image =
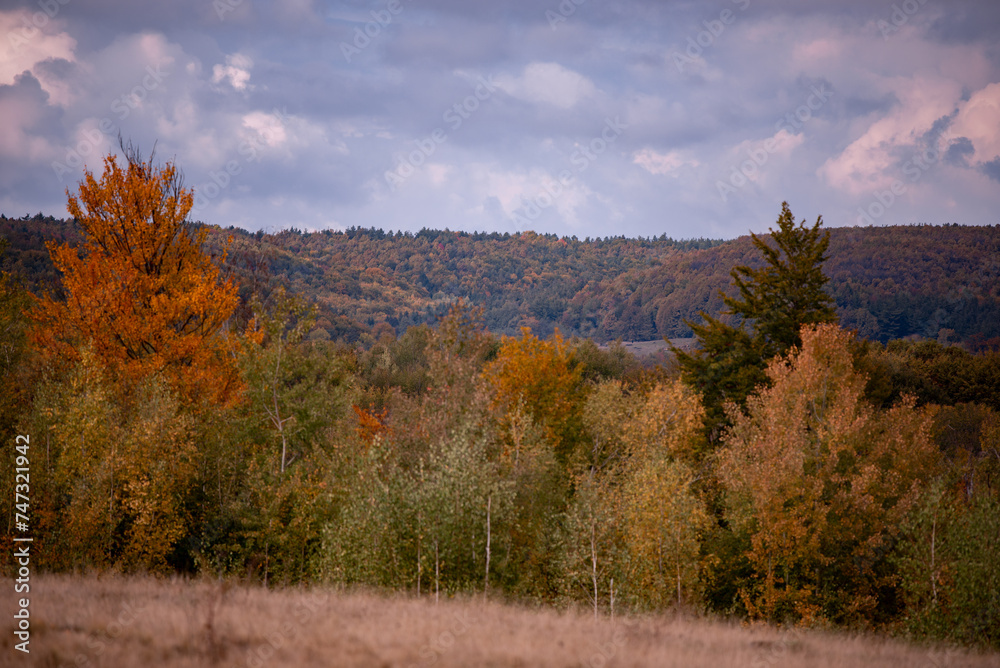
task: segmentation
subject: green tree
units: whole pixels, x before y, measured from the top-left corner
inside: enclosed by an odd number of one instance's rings
[[[0,272],[0,442],[9,448],[14,441],[18,424],[30,408],[31,394],[36,383],[30,362],[30,350],[27,346],[27,319],[24,314],[30,303],[30,295],[6,272]],[[9,536],[13,531],[12,520],[14,516],[15,488],[14,456],[0,457],[0,495],[0,510],[9,518],[6,531]],[[0,567],[13,566],[14,558],[0,555]],[[7,245],[5,239],[0,238],[0,260]]]
[[[304,300],[279,288],[273,292],[266,308],[259,304],[245,343],[241,363],[251,410],[266,418],[279,447],[278,470],[282,474],[296,458],[306,452],[321,430],[346,413],[353,397],[353,384],[342,358],[333,350],[326,350],[322,342],[306,342],[302,341],[315,324],[315,309],[307,305]]]
[[[225,455],[244,460],[235,500],[222,516],[234,521],[234,532],[245,560],[258,565],[266,584],[272,577],[281,581],[301,581],[308,573],[309,562],[321,545],[322,531],[332,512],[329,494],[324,490],[331,472],[331,455],[337,444],[329,442],[337,431],[346,432],[348,412],[357,395],[350,359],[328,341],[303,341],[315,322],[314,311],[305,301],[278,288],[272,292],[266,305],[255,303],[255,314],[242,348],[240,361],[246,401],[229,418],[243,425],[214,456],[218,458],[215,469],[221,473],[230,467]],[[216,478],[216,471],[208,471],[210,478]]]
[[[593,607],[595,618],[606,599],[610,606],[614,590],[614,576],[620,569],[623,553],[617,503],[612,485],[612,477],[608,472],[593,467],[577,476],[574,495],[564,517],[559,551],[561,595],[568,600],[585,601]],[[623,585],[619,576],[618,589]]]
[[[0,434],[5,440],[12,429],[19,411],[23,409],[26,390],[26,377],[21,365],[26,355],[27,329],[27,319],[24,314],[30,304],[30,294],[21,287],[9,273],[0,271]],[[0,237],[0,259],[2,259],[8,242]]]
[[[834,322],[836,318],[832,299],[824,290],[827,278],[821,271],[829,243],[829,230],[821,234],[822,217],[809,227],[804,219],[797,226],[787,203],[783,202],[777,230],[770,229],[770,238],[774,245],[752,233],[752,243],[763,254],[764,266],[757,268],[743,265],[733,268],[731,275],[739,296],[722,295],[726,308],[721,319],[716,319],[702,312],[703,324],[688,323],[699,342],[699,352],[689,354],[674,347],[685,380],[702,394],[706,412],[706,427],[713,438],[718,436],[719,429],[726,421],[724,405],[731,401],[741,405],[756,386],[768,382],[764,371],[769,360],[801,344],[799,332],[802,325]]]
[[[904,628],[914,635],[962,643],[996,647],[1000,646],[1000,561],[996,558],[1000,547],[1000,498],[990,494],[979,494],[966,503],[939,481],[903,525],[905,537],[900,543],[894,556],[900,571],[902,596],[905,603]]]
[[[170,553],[189,528],[183,501],[193,481],[198,457],[193,421],[162,377],[149,377],[138,384],[127,403],[118,396],[111,378],[90,348],[78,352],[79,361],[64,375],[39,387],[31,420],[31,431],[44,445],[36,485],[47,491],[37,512],[49,566],[57,569],[114,567],[130,570],[161,571],[167,569]]]
[[[497,465],[486,458],[486,439],[471,433],[467,427],[458,430],[442,442],[418,468],[408,504],[412,504],[416,535],[412,536],[416,548],[418,589],[421,579],[437,593],[442,586],[449,590],[476,589],[488,583],[488,571],[496,569],[499,559],[490,559],[504,541],[497,538],[509,535],[507,521],[513,501],[514,490],[512,481],[500,477]]]
[[[403,541],[407,528],[415,524],[406,500],[411,497],[412,483],[393,462],[391,448],[379,435],[367,448],[357,443],[345,443],[332,493],[336,507],[335,516],[323,531],[322,548],[318,571],[330,582],[390,587],[403,587],[417,579],[418,567],[414,564],[412,570],[401,562],[402,551],[409,545]]]
[[[506,543],[514,492],[512,482],[500,476],[497,465],[486,458],[486,439],[464,425],[436,445],[427,457],[419,461],[412,472],[400,467],[394,459],[391,445],[378,436],[368,448],[355,450],[352,465],[343,469],[337,495],[338,514],[325,531],[320,571],[332,581],[394,587],[414,587],[419,593],[479,589],[487,585],[491,574],[504,566],[500,556],[509,553]]]

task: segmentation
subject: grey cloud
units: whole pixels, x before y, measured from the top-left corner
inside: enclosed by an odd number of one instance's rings
[[[994,41],[1000,32],[1000,4],[987,1],[977,2],[970,0],[966,2],[950,2],[935,18],[930,26],[929,37],[948,43],[966,43],[979,40]]]
[[[935,144],[942,133],[947,130],[958,113],[958,108],[951,113],[935,120],[931,127],[922,137],[923,141],[928,144]]]
[[[583,2],[552,28],[545,11],[559,11],[560,1],[536,0],[401,0],[402,12],[348,62],[339,47],[389,1],[280,3],[257,0],[221,0],[234,10],[219,18],[210,0],[147,5],[119,0],[96,0],[64,7],[65,27],[77,42],[76,60],[34,64],[36,75],[0,89],[0,105],[8,95],[35,110],[36,122],[22,132],[64,152],[82,126],[108,116],[130,137],[179,161],[193,185],[204,188],[228,161],[237,160],[242,168],[203,210],[207,222],[253,226],[369,224],[389,229],[440,226],[507,230],[510,198],[533,196],[536,176],[571,166],[571,156],[598,133],[605,118],[619,116],[629,126],[614,145],[576,177],[575,221],[552,206],[537,221],[546,230],[586,237],[612,233],[729,236],[772,225],[779,201],[795,196],[794,211],[843,224],[858,204],[817,175],[819,169],[882,119],[892,119],[908,101],[891,82],[921,75],[950,77],[916,63],[923,50],[953,43],[967,44],[989,62],[988,81],[1000,81],[1000,63],[991,57],[989,31],[996,14],[991,3],[962,0],[948,5],[955,15],[942,18],[940,5],[929,0],[913,20],[927,31],[889,43],[872,27],[891,14],[893,2],[802,3],[796,0],[756,0],[710,4],[688,1],[638,0]],[[478,76],[520,78],[530,63],[555,63],[588,79],[595,93],[566,108],[498,90],[454,130],[442,114],[471,94]],[[714,184],[728,170],[738,147],[774,136],[776,122],[805,103],[813,86],[825,86],[836,93],[793,132],[797,144],[760,167],[758,178],[723,203]],[[0,143],[0,202],[5,207],[31,202],[59,207],[65,185],[53,178],[48,159],[13,158]],[[147,105],[120,121],[109,106],[141,81],[147,62],[138,62],[133,45],[138,34],[160,36],[174,62],[163,85],[149,94]],[[287,141],[261,151],[259,162],[240,153],[247,115],[283,110],[292,118]],[[438,127],[448,135],[408,186],[390,193],[383,175]],[[727,8],[739,18],[704,49],[704,64],[679,73],[671,56]],[[212,83],[212,68],[236,52],[253,58],[248,89]],[[891,150],[899,165],[937,139],[954,117],[949,114]],[[996,194],[955,193],[968,207],[968,223],[996,205]],[[685,163],[684,169],[652,174],[633,162],[634,152],[652,150],[667,165]],[[67,88],[75,98],[71,106],[57,107],[41,90],[48,80]],[[942,178],[946,166],[922,176],[921,191],[951,196]],[[956,140],[945,155],[947,165],[965,164],[972,156],[966,143]],[[891,213],[902,222],[915,211],[937,214],[903,199]],[[797,61],[796,45],[818,43],[818,57]],[[996,180],[1000,167],[996,161],[978,167]],[[963,83],[974,93],[987,82],[970,79]]]
[[[968,166],[968,158],[974,154],[975,150],[971,140],[965,137],[961,137],[952,140],[947,149],[944,158],[946,162],[952,165],[963,167]]]
[[[845,112],[849,117],[866,116],[870,114],[885,113],[889,111],[892,107],[900,103],[899,99],[892,93],[888,93],[876,98],[872,98],[857,96],[851,96],[846,98],[843,103]]]
[[[990,161],[982,163],[980,166],[981,171],[990,178],[1000,183],[1000,156]]]

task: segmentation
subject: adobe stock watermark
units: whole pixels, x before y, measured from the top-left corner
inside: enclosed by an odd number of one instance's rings
[[[57,178],[62,183],[64,175],[84,166],[84,158],[99,150],[104,136],[117,136],[119,129],[118,124],[126,120],[135,109],[139,108],[149,95],[160,86],[169,73],[162,70],[162,63],[155,66],[147,66],[145,70],[146,74],[139,83],[126,92],[116,97],[110,104],[110,111],[114,113],[116,120],[106,116],[98,122],[97,127],[81,132],[84,138],[69,148],[63,161],[53,161],[51,165]]]
[[[148,610],[149,603],[135,605],[129,601],[125,601],[122,605],[117,616],[103,628],[100,632],[92,631],[87,636],[86,645],[88,652],[77,652],[71,662],[60,664],[60,668],[87,668],[105,665],[106,661],[102,659],[110,644],[116,642],[121,635],[136,622],[139,617]]]
[[[865,207],[859,207],[857,221],[859,226],[863,224],[872,225],[880,218],[903,196],[907,193],[907,185],[900,179],[894,179],[888,190],[875,192],[872,201]],[[912,184],[918,182],[927,171],[940,160],[941,154],[936,148],[929,147],[920,152],[915,154],[903,164],[903,172]]]
[[[395,169],[384,173],[384,179],[393,192],[424,164],[448,138],[448,132],[439,127],[434,129],[427,137],[415,141],[417,148],[408,153]],[[450,128],[451,132],[457,131],[481,107],[482,103],[488,101],[497,90],[497,85],[490,76],[484,77],[480,76],[473,93],[446,109],[442,115],[442,119]]]
[[[351,63],[351,58],[359,54],[371,44],[393,21],[393,17],[401,14],[404,8],[400,0],[388,0],[384,10],[371,10],[372,21],[365,23],[363,28],[355,26],[353,43],[341,42],[339,46],[347,63]]]
[[[260,162],[259,149],[269,145],[275,134],[286,126],[288,119],[287,108],[283,109],[274,108],[271,115],[278,120],[278,126],[257,130],[253,136],[241,142],[237,148],[242,160],[230,159],[216,170],[209,170],[209,180],[194,188],[194,194],[192,212],[202,212],[212,200],[220,196],[231,184],[234,178],[242,173],[246,163]]]
[[[722,9],[717,19],[706,20],[701,23],[705,27],[695,35],[687,37],[687,45],[683,52],[675,50],[672,54],[672,58],[679,72],[683,74],[685,65],[694,64],[706,49],[710,48],[725,31],[727,27],[735,22],[737,15],[732,9]],[[745,11],[751,5],[751,0],[731,0],[732,3],[738,6],[740,12]]]
[[[729,195],[744,187],[747,183],[754,180],[763,166],[767,163],[771,155],[778,151],[779,143],[773,136],[765,140],[762,147],[747,149],[748,159],[737,165],[732,165],[729,171],[728,183],[722,180],[717,180],[716,185],[717,191],[723,202],[727,202]],[[774,122],[775,136],[784,129],[791,134],[800,129],[813,117],[813,113],[821,109],[834,93],[827,89],[825,84],[811,86],[811,92],[804,103]]]
[[[242,5],[244,0],[213,0],[212,6],[220,20],[225,20],[225,15],[236,10],[240,6]]]
[[[750,665],[751,668],[770,668],[780,661],[784,662],[788,653],[793,652],[802,646],[803,631],[797,627],[789,631],[783,631],[779,640],[775,642],[766,642],[755,655]]]
[[[307,596],[302,596],[296,603],[290,619],[286,619],[266,636],[266,642],[260,644],[255,648],[247,650],[244,663],[234,664],[234,668],[241,665],[247,668],[263,668],[268,665],[277,651],[299,640],[302,633],[302,627],[323,608],[328,606],[331,596],[329,592],[314,592]]]
[[[13,51],[17,51],[32,39],[53,19],[58,15],[62,7],[69,4],[70,0],[38,0],[37,5],[41,10],[21,18],[22,27],[10,30],[7,35],[8,41]]]
[[[511,214],[510,219],[516,230],[525,229],[542,214],[543,210],[553,206],[557,200],[573,182],[575,178],[574,172],[564,168],[555,179],[543,179],[541,191],[530,201]],[[581,147],[577,148],[570,157],[570,162],[574,166],[576,174],[581,174],[616,142],[618,138],[628,126],[622,122],[617,115],[614,119],[606,118],[604,126],[599,134]]]
[[[612,632],[612,637],[609,642],[596,646],[596,650],[590,656],[586,665],[592,668],[603,668],[617,655],[619,651],[625,647],[625,633],[621,627],[615,626]]]
[[[545,11],[545,16],[552,30],[555,31],[558,25],[567,21],[567,19],[575,13],[577,8],[587,2],[587,0],[561,0],[555,11],[550,9]]]
[[[888,40],[889,36],[899,31],[927,2],[927,0],[903,0],[902,3],[892,5],[889,20],[881,19],[877,21],[876,26],[882,35],[884,40]]]
[[[457,640],[466,633],[469,627],[468,612],[463,609],[461,616],[457,613],[453,614],[454,622],[445,630],[441,632],[429,643],[422,646],[419,651],[421,661],[416,664],[410,664],[408,668],[416,668],[433,665],[445,654],[454,647]]]

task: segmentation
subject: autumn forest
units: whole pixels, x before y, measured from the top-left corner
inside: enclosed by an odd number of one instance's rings
[[[249,579],[271,587],[317,582],[371,587],[433,597],[472,592],[551,606],[582,606],[595,615],[679,609],[746,620],[878,631],[981,647],[1000,647],[1000,290],[1000,227],[923,226],[828,229],[776,202],[770,233],[731,240],[610,237],[584,240],[531,233],[477,234],[427,230],[414,234],[352,228],[345,231],[253,233],[190,221],[193,197],[173,163],[158,164],[128,148],[67,193],[70,219],[0,217],[1,431],[5,443],[29,433],[35,567],[52,572],[182,573]],[[5,535],[14,537],[14,457],[0,461]],[[673,340],[654,356],[635,357],[621,341]],[[0,561],[6,576],[16,569],[7,550]]]

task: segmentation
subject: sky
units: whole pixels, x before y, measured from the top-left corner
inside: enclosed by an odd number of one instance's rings
[[[579,237],[729,238],[774,227],[783,200],[797,218],[832,226],[904,224],[1000,224],[1000,3],[995,0],[839,0],[724,0],[692,2],[665,0],[374,0],[370,2],[215,0],[140,2],[133,0],[0,0],[0,214],[66,216],[66,190],[74,192],[86,169],[101,175],[104,155],[117,153],[119,136],[180,167],[196,198],[190,219],[253,230],[367,227],[415,232],[423,228],[512,233],[525,230]]]

